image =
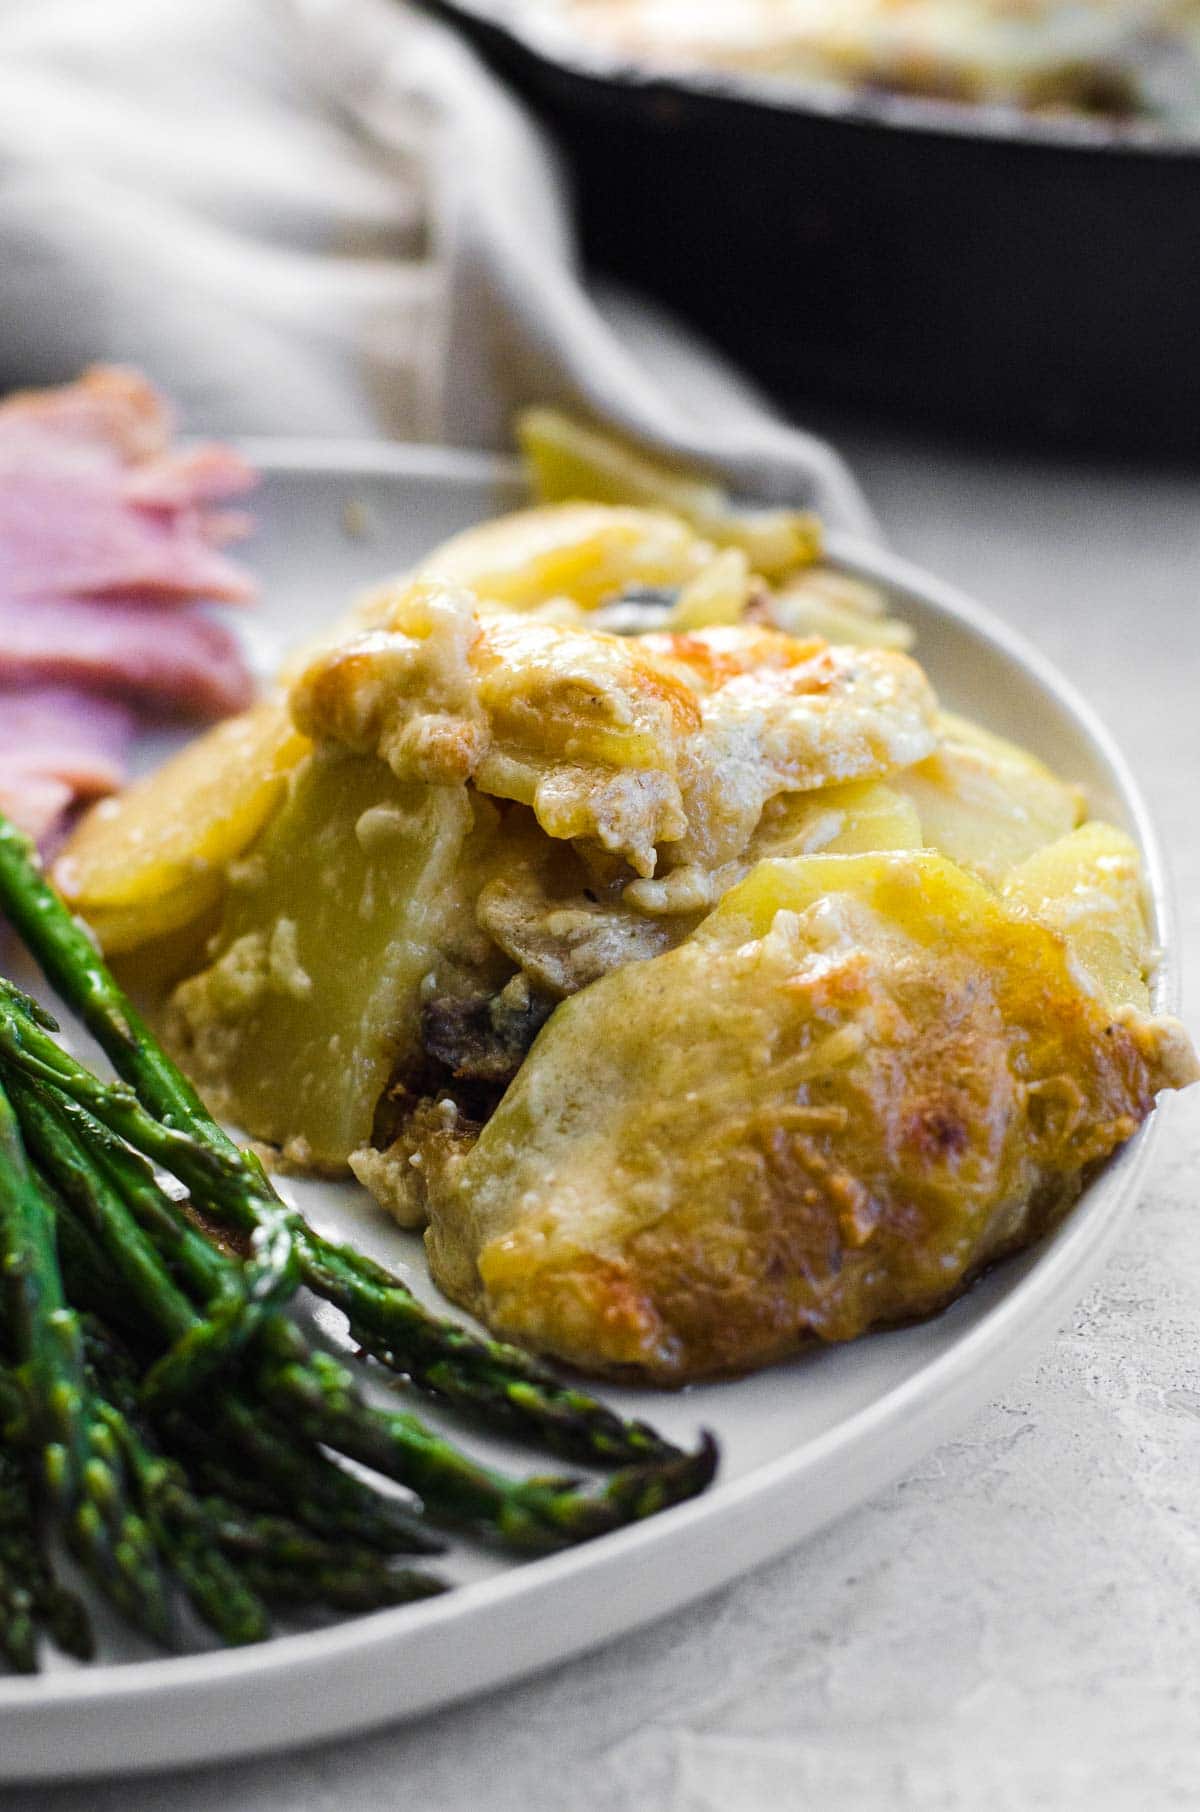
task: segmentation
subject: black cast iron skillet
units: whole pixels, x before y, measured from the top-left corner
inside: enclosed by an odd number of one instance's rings
[[[431,10],[454,21],[545,122],[566,153],[577,189],[583,249],[593,265],[647,290],[680,312],[747,367],[785,404],[848,403],[874,414],[1029,442],[1192,458],[1200,452],[1200,141],[1104,122],[1034,119],[926,100],[775,86],[739,76],[651,76],[571,45],[550,47],[528,35],[511,0],[427,0]]]

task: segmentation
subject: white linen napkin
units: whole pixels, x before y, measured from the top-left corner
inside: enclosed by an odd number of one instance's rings
[[[536,399],[571,404],[659,448],[705,461],[747,496],[816,506],[838,528],[871,534],[874,522],[853,478],[827,444],[784,423],[719,359],[654,309],[620,294],[589,291],[578,269],[560,171],[540,131],[454,34],[397,0],[15,0],[0,0],[0,382],[58,382],[95,358],[138,363],[181,403],[188,428],[211,433],[379,435],[480,446],[505,446],[513,408]]]

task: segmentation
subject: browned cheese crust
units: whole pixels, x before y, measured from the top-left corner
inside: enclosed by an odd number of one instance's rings
[[[469,1152],[444,1139],[426,1152],[431,1262],[441,1286],[500,1332],[582,1366],[670,1383],[762,1365],[812,1340],[837,1341],[939,1308],[987,1261],[1036,1235],[1075,1199],[1090,1169],[1136,1130],[1160,1089],[1192,1079],[1196,1063],[1181,1029],[1127,1007],[1115,1012],[1077,966],[1066,941],[939,856],[917,853],[762,863],[688,942],[651,962],[619,969],[557,1008],[496,1114]]]

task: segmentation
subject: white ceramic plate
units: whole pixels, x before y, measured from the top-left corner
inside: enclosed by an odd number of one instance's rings
[[[666,1396],[628,1391],[607,1394],[684,1441],[708,1425],[723,1445],[719,1481],[702,1499],[582,1548],[518,1566],[456,1556],[446,1571],[463,1584],[447,1597],[238,1650],[155,1658],[106,1626],[104,1660],[84,1670],[63,1665],[35,1680],[0,1679],[0,1781],[138,1770],[217,1759],[364,1730],[497,1685],[606,1641],[699,1597],[800,1540],[900,1474],[993,1394],[1064,1321],[1109,1252],[1151,1150],[1152,1123],[1110,1164],[1060,1230],[1035,1251],[999,1268],[949,1311],[930,1322],[803,1358],[754,1377]],[[265,591],[251,630],[264,664],[343,605],[349,593],[418,556],[449,533],[521,498],[514,470],[487,457],[423,449],[265,443],[248,448],[267,475],[255,506],[260,532],[248,551]],[[975,605],[892,557],[858,545],[833,550],[847,569],[887,585],[896,611],[918,630],[918,652],[945,702],[1024,742],[1087,789],[1093,810],[1125,825],[1141,843],[1147,862],[1159,943],[1174,946],[1160,855],[1138,791],[1108,736],[1066,682],[1036,653]],[[419,1242],[391,1227],[358,1190],[298,1184],[295,1195],[318,1225],[347,1234],[395,1266],[431,1301]],[[529,1455],[476,1440],[479,1450],[529,1468]],[[1173,1004],[1169,967],[1158,982],[1159,1008]]]

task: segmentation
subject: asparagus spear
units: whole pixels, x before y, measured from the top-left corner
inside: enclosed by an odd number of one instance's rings
[[[37,1669],[37,1634],[29,1576],[30,1556],[38,1553],[35,1510],[28,1480],[14,1450],[0,1445],[0,1655],[16,1672],[31,1673]]]
[[[243,1563],[242,1571],[248,1583],[271,1605],[302,1607],[318,1604],[357,1614],[436,1596],[448,1589],[442,1583],[421,1572],[388,1569],[376,1563],[374,1567],[333,1557],[321,1563],[296,1569],[254,1558]]]
[[[31,1451],[13,1446],[0,1437],[0,1654],[21,1671],[36,1670],[36,1646],[30,1639],[39,1629],[49,1635],[62,1651],[85,1661],[94,1653],[94,1640],[88,1615],[80,1599],[59,1582],[47,1549],[36,1501]],[[23,1397],[21,1385],[10,1367],[0,1361],[0,1430],[22,1419]],[[0,1293],[0,1346],[6,1345],[7,1325]]]
[[[265,1604],[223,1554],[208,1515],[194,1496],[180,1467],[151,1450],[128,1418],[109,1404],[100,1410],[125,1456],[138,1492],[139,1501],[156,1546],[202,1619],[230,1646],[263,1641],[271,1632]]]
[[[251,1342],[255,1391],[306,1437],[354,1459],[412,1489],[436,1515],[495,1535],[508,1544],[528,1551],[583,1540],[649,1514],[704,1488],[716,1466],[713,1444],[706,1439],[696,1453],[615,1474],[604,1487],[592,1493],[565,1479],[512,1480],[472,1461],[409,1414],[379,1410],[363,1401],[352,1373],[330,1355],[310,1350],[298,1328],[277,1312],[264,1317]],[[42,1081],[50,1078],[124,1137],[134,1139],[150,1155],[192,1174],[211,1174],[200,1161],[211,1155],[184,1134],[157,1124],[122,1084],[101,1084],[22,1014],[0,985],[0,1056]],[[160,1337],[173,1342],[181,1333],[142,1265],[127,1272],[145,1314]],[[209,1293],[212,1268],[232,1261],[212,1247],[189,1249],[188,1263],[199,1267],[191,1281]],[[123,1207],[112,1191],[104,1212],[94,1216],[94,1228],[117,1226]],[[223,1173],[234,1195],[243,1187],[231,1165]],[[164,1194],[159,1205],[162,1216],[179,1210]],[[72,1159],[77,1175],[88,1167],[77,1150]],[[158,1187],[144,1174],[136,1186],[142,1190]],[[240,1172],[244,1184],[254,1186],[253,1172]],[[44,1156],[52,1162],[54,1146],[51,1140]],[[86,1137],[87,1119],[77,1120]]]
[[[252,1189],[223,1186],[210,1199],[201,1176],[197,1192],[245,1231],[277,1226],[284,1215],[305,1283],[345,1312],[355,1339],[376,1358],[420,1386],[494,1422],[497,1417],[543,1441],[553,1451],[602,1463],[641,1463],[679,1460],[680,1452],[642,1422],[622,1419],[588,1393],[562,1384],[550,1370],[510,1345],[477,1337],[425,1309],[400,1280],[355,1250],[323,1239],[279,1199],[259,1166],[245,1158],[207,1112],[192,1085],[163,1051],[111,976],[86,932],[42,876],[29,841],[0,815],[0,905],[41,965],[52,985],[84,1020],[121,1076],[134,1087],[144,1107],[167,1127],[189,1133],[197,1143],[250,1171]],[[169,1158],[150,1153],[171,1169]]]
[[[378,1554],[441,1552],[443,1544],[417,1523],[409,1509],[338,1466],[316,1448],[298,1439],[266,1409],[249,1407],[239,1398],[216,1398],[206,1427],[182,1411],[170,1410],[156,1419],[166,1448],[181,1459],[200,1494],[225,1503],[239,1513],[291,1519],[299,1537],[324,1543],[335,1552],[366,1548]],[[141,1373],[131,1359],[95,1315],[84,1317],[84,1335],[89,1367],[97,1374],[109,1395],[123,1405],[136,1404]]]
[[[161,1230],[179,1222],[166,1237],[167,1249],[206,1298],[216,1294],[220,1273],[236,1264],[197,1234],[134,1152],[108,1146],[102,1128],[80,1110],[69,1121],[58,1116],[55,1091],[32,1103],[42,1165],[85,1220],[90,1233],[81,1240],[69,1232],[83,1276],[79,1280],[83,1294],[99,1309],[115,1298],[137,1306],[141,1334],[176,1354],[200,1320],[143,1229],[147,1223]],[[442,1545],[402,1506],[386,1505],[313,1452],[306,1452],[231,1389],[222,1389],[214,1403],[217,1425],[245,1455],[286,1481],[285,1490],[307,1506],[314,1497],[326,1521],[329,1506],[341,1511],[340,1523],[369,1521],[377,1531],[386,1531],[389,1547],[430,1553]],[[274,1325],[296,1357],[308,1354],[302,1335],[281,1314],[271,1312],[258,1332]],[[151,1386],[158,1368],[153,1367],[137,1393],[150,1409],[169,1407]],[[281,1406],[290,1417],[291,1399],[286,1394]],[[136,1201],[143,1225],[130,1209]],[[166,1427],[178,1429],[178,1420],[168,1420]],[[98,1250],[87,1250],[89,1234]]]
[[[274,1318],[258,1338],[266,1363],[260,1379],[271,1400],[288,1404],[297,1426],[314,1439],[408,1486],[441,1518],[496,1537],[511,1547],[532,1552],[590,1539],[699,1493],[712,1478],[716,1462],[715,1444],[705,1435],[697,1451],[653,1466],[624,1468],[591,1493],[572,1480],[554,1477],[516,1481],[472,1461],[413,1416],[364,1404],[352,1374],[330,1354],[297,1350],[291,1325]]]
[[[131,1300],[140,1300],[147,1290],[157,1293],[163,1316],[175,1329],[175,1344],[157,1363],[144,1387],[148,1395],[163,1404],[192,1397],[229,1363],[250,1336],[255,1324],[239,1277],[231,1266],[218,1280],[207,1319],[201,1319],[167,1272],[141,1227],[132,1225],[119,1202],[114,1213],[112,1196],[100,1172],[109,1135],[94,1120],[89,1127],[94,1142],[93,1161],[89,1162],[77,1137],[83,1117],[78,1105],[52,1090],[10,1074],[7,1085],[28,1151],[59,1191],[106,1242],[118,1286]]]
[[[181,1464],[152,1453],[139,1435],[138,1372],[95,1324],[88,1329],[90,1349],[102,1370],[123,1421],[118,1432],[137,1472],[151,1527],[200,1616],[230,1645],[262,1640],[269,1632],[266,1602],[295,1605],[340,1603],[352,1608],[373,1608],[443,1591],[442,1582],[411,1569],[401,1573],[388,1568],[375,1551],[316,1537],[285,1516],[248,1515],[236,1503],[197,1493]]]
[[[0,1446],[0,1657],[17,1671],[29,1673],[37,1670],[37,1637],[42,1630],[64,1651],[80,1659],[90,1659],[94,1646],[90,1624],[81,1601],[59,1583],[45,1550],[26,1456],[7,1446]]]
[[[94,1419],[109,1434],[124,1465],[130,1496],[154,1546],[206,1622],[229,1644],[262,1640],[270,1632],[265,1606],[246,1586],[216,1545],[180,1471],[154,1452],[134,1426],[126,1407],[119,1408],[109,1401],[83,1367]],[[50,1105],[31,1097],[24,1104],[43,1135],[54,1126]],[[185,1298],[178,1298],[186,1317],[191,1315]],[[149,1258],[157,1268],[157,1255],[150,1249]]]
[[[537,1438],[552,1451],[567,1457],[602,1463],[657,1463],[679,1458],[681,1452],[643,1421],[624,1419],[586,1391],[564,1383],[530,1355],[504,1342],[482,1338],[434,1315],[393,1274],[353,1248],[324,1239],[301,1221],[294,1233],[304,1283],[346,1314],[351,1336],[362,1349],[394,1371],[459,1408]]]
[[[445,1545],[402,1502],[347,1471],[260,1403],[247,1402],[236,1390],[217,1391],[207,1404],[203,1427],[189,1412],[161,1409],[156,1419],[168,1447],[182,1456],[203,1487],[254,1510],[288,1511],[319,1537],[364,1544],[384,1554],[440,1552]],[[126,1336],[144,1345],[145,1319],[122,1298],[117,1278],[92,1234],[60,1203],[58,1234],[70,1296],[93,1311],[82,1318],[89,1365],[119,1402],[136,1395],[142,1374],[103,1322],[118,1317]],[[183,1224],[207,1253],[209,1244],[183,1219]],[[124,1154],[136,1165],[142,1165],[133,1153]]]
[[[166,1449],[181,1458],[199,1489],[254,1513],[287,1514],[312,1535],[333,1544],[363,1546],[385,1555],[443,1552],[444,1544],[397,1498],[381,1494],[371,1483],[349,1472],[262,1407],[232,1395],[214,1398],[205,1427],[185,1412],[170,1410],[156,1418]],[[94,1314],[84,1317],[85,1342],[90,1365],[107,1386],[130,1368],[130,1360]],[[98,1308],[106,1300],[106,1286],[96,1289],[93,1281],[105,1277],[99,1253],[76,1248],[72,1287]],[[134,1370],[131,1382],[113,1384],[119,1398],[122,1390],[136,1394],[139,1374]],[[60,1223],[68,1250],[74,1245],[69,1215]]]
[[[391,1568],[379,1554],[368,1548],[323,1540],[284,1516],[246,1515],[238,1505],[212,1497],[204,1504],[226,1552],[235,1560],[244,1575],[268,1602],[293,1605],[322,1603],[336,1608],[367,1610],[437,1595],[447,1589],[442,1581],[420,1570]]]
[[[0,812],[0,906],[55,986],[105,1045],[98,1029],[103,1024],[106,1037],[124,1048],[141,1052],[140,1061],[147,1073],[159,1068],[174,1106],[185,1109],[180,1125],[186,1125],[191,1111],[204,1115],[197,1093],[151,1038],[147,1027],[121,993],[90,938],[42,876],[34,844]],[[299,1276],[287,1214],[275,1197],[257,1218],[252,1247],[253,1264],[246,1278],[247,1293],[254,1303],[284,1303],[294,1292]],[[173,1124],[171,1107],[155,1108],[167,1125]],[[55,1029],[45,1014],[35,1015],[44,1030]],[[123,1066],[108,1052],[120,1073]]]
[[[0,1087],[0,1250],[8,1292],[8,1322],[24,1404],[17,1428],[8,1429],[40,1450],[40,1482],[74,1552],[99,1586],[129,1619],[161,1641],[169,1635],[169,1612],[165,1586],[150,1532],[136,1509],[119,1448],[86,1382],[78,1318],[66,1303],[57,1259],[52,1209],[29,1166],[11,1104]]]

